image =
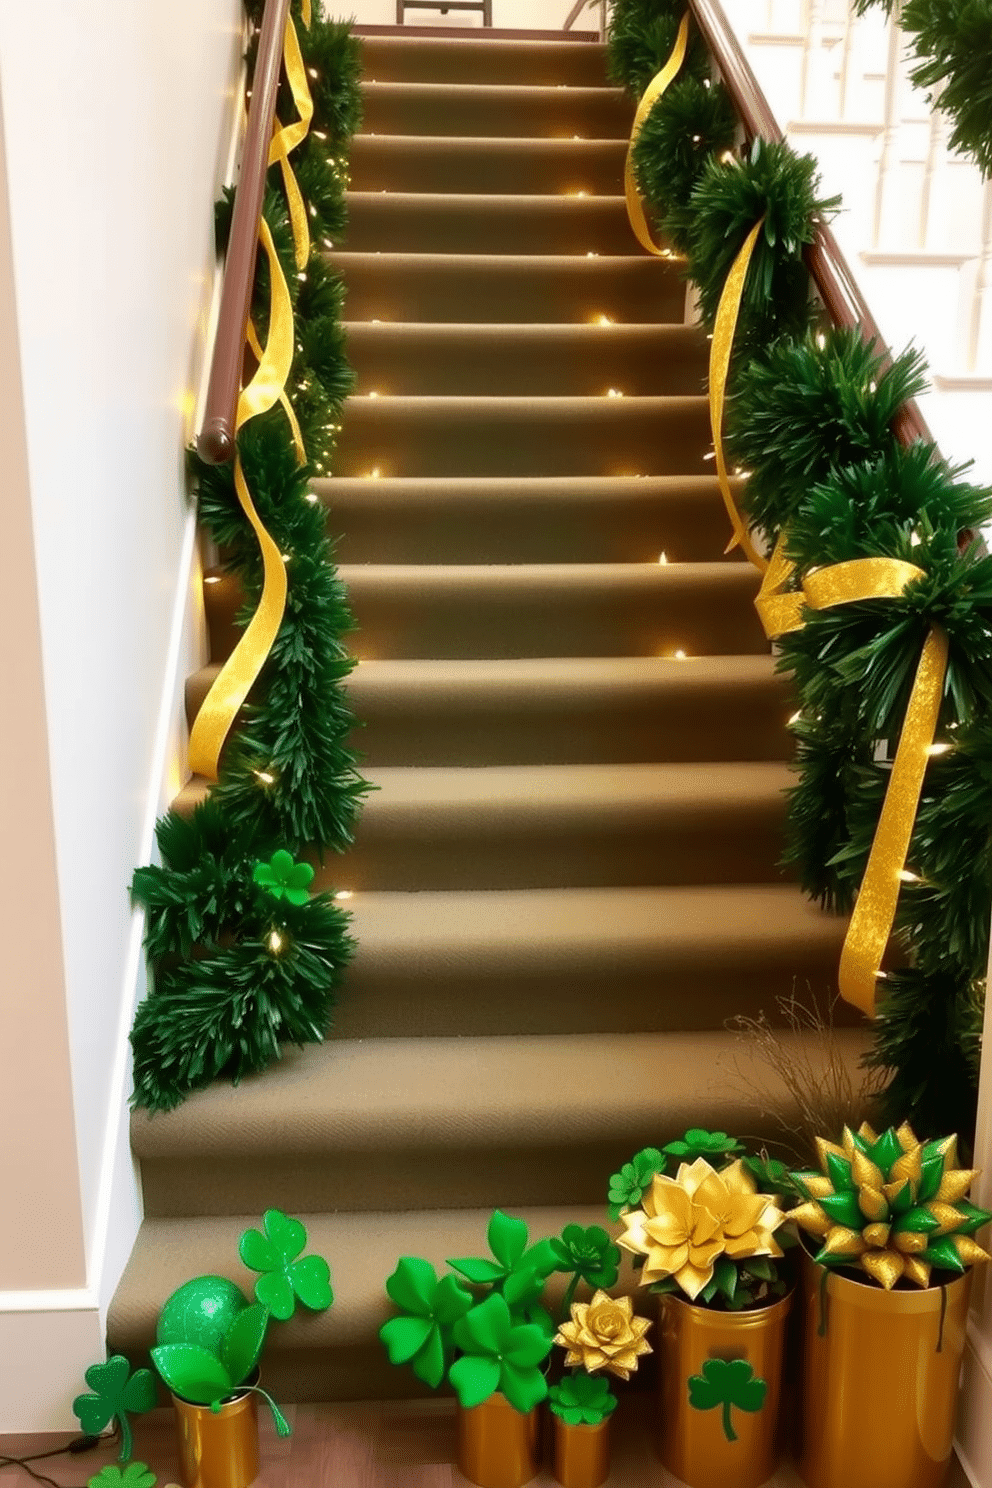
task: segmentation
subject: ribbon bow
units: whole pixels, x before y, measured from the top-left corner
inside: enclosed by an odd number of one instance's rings
[[[875,836],[841,955],[838,984],[842,996],[870,1016],[875,1015],[876,991],[884,952],[892,930],[900,888],[926,770],[938,722],[949,653],[948,634],[934,624],[924,642]],[[769,639],[803,628],[803,605],[818,611],[838,605],[899,598],[910,583],[926,577],[925,570],[905,561],[881,557],[846,561],[810,572],[802,579],[802,592],[783,592],[795,569],[784,553],[784,537],[780,535],[755,605]]]

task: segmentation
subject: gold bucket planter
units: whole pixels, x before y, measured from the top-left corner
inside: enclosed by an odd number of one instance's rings
[[[246,1393],[225,1402],[215,1414],[209,1406],[192,1403],[173,1394],[172,1398],[176,1414],[181,1474],[187,1488],[247,1488],[259,1475],[257,1396],[253,1393]]]
[[[557,1480],[565,1488],[599,1488],[609,1475],[610,1461],[610,1419],[606,1418],[596,1425],[581,1424],[571,1425],[552,1412],[553,1431],[554,1473]]]
[[[777,1431],[786,1324],[792,1301],[792,1293],[777,1302],[754,1310],[731,1313],[696,1306],[668,1293],[659,1297],[660,1313],[656,1350],[658,1354],[660,1394],[659,1454],[666,1469],[692,1488],[760,1488],[774,1473],[778,1457]],[[704,1381],[706,1390],[690,1386],[690,1379]],[[692,1405],[691,1392],[704,1404]],[[737,1369],[726,1369],[740,1360]],[[764,1381],[764,1393],[756,1384]]]
[[[458,1468],[467,1479],[481,1488],[521,1488],[535,1477],[539,1468],[540,1445],[538,1412],[536,1408],[526,1413],[518,1411],[499,1392],[479,1405],[468,1409],[458,1406],[457,1418]]]
[[[810,1488],[939,1488],[944,1482],[950,1462],[971,1281],[970,1271],[943,1287],[890,1291],[828,1272],[803,1250],[801,1281],[804,1309],[803,1429],[800,1474]]]

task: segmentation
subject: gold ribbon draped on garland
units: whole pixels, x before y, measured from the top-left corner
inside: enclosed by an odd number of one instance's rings
[[[212,686],[197,715],[190,734],[189,761],[192,772],[217,781],[220,752],[237,715],[268,658],[283,620],[288,586],[284,557],[259,517],[245,479],[239,452],[235,451],[234,480],[237,498],[259,542],[263,563],[263,588],[255,613]],[[285,392],[293,360],[295,331],[291,296],[268,225],[263,216],[259,223],[259,244],[267,258],[271,285],[267,340],[263,348],[249,319],[246,336],[258,366],[240,395],[236,409],[235,434],[249,421],[280,403],[288,417],[298,459],[302,464],[306,457],[299,425]],[[301,273],[309,260],[310,242],[305,204],[287,156],[306,137],[314,111],[298,39],[291,17],[287,16],[284,44],[284,64],[300,120],[289,126],[276,125],[269,153],[269,164],[280,163],[293,230],[295,263]],[[305,25],[310,26],[310,0],[303,0],[302,14]]]
[[[841,956],[838,983],[843,998],[873,1017],[882,960],[892,929],[927,763],[937,726],[948,659],[947,633],[935,625],[924,643],[877,829]],[[723,414],[732,350],[749,267],[765,218],[752,227],[735,258],[724,285],[716,313],[709,360],[709,406],[718,484],[734,532],[727,551],[739,546],[764,578],[755,604],[769,639],[802,628],[804,606],[817,610],[840,604],[898,598],[909,583],[926,575],[915,565],[888,558],[856,560],[811,572],[803,580],[801,593],[789,589],[795,566],[786,558],[782,533],[770,559],[758,552],[736,503],[727,472],[722,441]],[[655,83],[660,83],[652,103],[674,75],[679,44]],[[652,252],[659,251],[643,239],[632,214],[631,221],[640,242]]]
[[[624,184],[627,212],[632,229],[637,239],[648,252],[658,257],[669,256],[668,251],[656,245],[647,222],[641,197],[638,191],[633,168],[633,153],[635,142],[651,109],[677,75],[685,58],[688,41],[689,16],[687,11],[682,19],[672,52],[664,65],[649,84],[640,101],[634,119],[625,161]]]
[[[876,832],[841,955],[838,986],[843,997],[871,1017],[875,1014],[876,993],[883,955],[891,933],[927,764],[938,722],[949,651],[947,634],[933,625],[924,642]],[[802,580],[802,592],[784,592],[795,570],[785,555],[781,535],[756,604],[769,639],[803,628],[803,605],[817,611],[843,604],[898,598],[910,582],[926,577],[925,571],[910,563],[883,557],[847,561],[812,571]]]

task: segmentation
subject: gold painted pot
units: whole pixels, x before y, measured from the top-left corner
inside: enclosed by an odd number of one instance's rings
[[[777,1430],[786,1324],[792,1301],[792,1293],[772,1305],[734,1314],[694,1305],[673,1295],[661,1295],[657,1342],[660,1398],[659,1453],[665,1468],[692,1488],[760,1488],[775,1471],[778,1455]],[[702,1374],[710,1360],[725,1365],[742,1360],[750,1369],[711,1371],[712,1380]],[[753,1381],[765,1381],[766,1389],[755,1410],[756,1397],[762,1396]],[[690,1385],[691,1378],[704,1383],[706,1389]],[[692,1405],[692,1396],[708,1405]]]
[[[246,1393],[225,1402],[215,1414],[209,1406],[192,1403],[176,1395],[172,1396],[177,1422],[181,1474],[187,1488],[247,1488],[259,1475],[257,1396],[253,1393]]]
[[[804,1358],[801,1475],[808,1488],[941,1488],[950,1463],[971,1281],[970,1271],[943,1287],[890,1291],[825,1271],[803,1248],[801,1286],[804,1308]]]
[[[553,1431],[554,1471],[556,1479],[565,1488],[599,1488],[609,1475],[610,1461],[610,1419],[606,1418],[597,1425],[579,1424],[571,1425],[552,1411]]]
[[[457,1442],[458,1468],[467,1479],[483,1488],[521,1488],[535,1477],[539,1468],[539,1420],[537,1408],[525,1414],[514,1409],[502,1394],[496,1393],[478,1406],[466,1409],[458,1406]]]

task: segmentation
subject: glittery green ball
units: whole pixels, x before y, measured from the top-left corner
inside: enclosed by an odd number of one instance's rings
[[[236,1316],[250,1304],[237,1285],[225,1278],[214,1276],[200,1276],[189,1281],[176,1290],[163,1305],[157,1327],[157,1344],[187,1343],[201,1345],[217,1356],[220,1351],[220,1342]]]

